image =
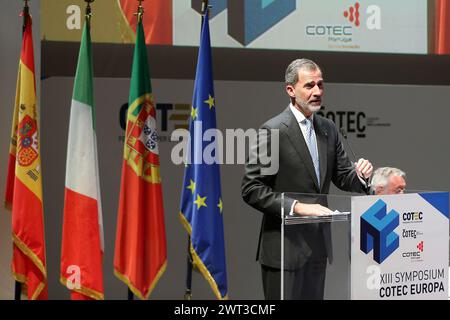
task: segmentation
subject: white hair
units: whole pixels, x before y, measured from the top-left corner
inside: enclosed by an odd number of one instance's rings
[[[385,187],[388,185],[388,181],[390,177],[390,176],[394,175],[395,176],[399,176],[405,179],[407,177],[406,176],[405,172],[397,168],[389,167],[381,167],[377,169],[374,172],[372,177],[370,186],[372,193],[374,193],[377,187]]]

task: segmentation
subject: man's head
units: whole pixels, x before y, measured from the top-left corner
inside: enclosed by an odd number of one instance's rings
[[[290,97],[293,105],[298,109],[307,117],[308,117],[321,108],[322,98],[324,92],[323,85],[322,71],[316,63],[307,59],[296,59],[286,69],[285,77],[286,91]]]
[[[388,167],[383,167],[376,169],[373,175],[371,183],[371,189],[373,193],[377,195],[386,194],[403,194],[406,187],[406,180],[405,182],[406,174],[401,170],[396,168]]]

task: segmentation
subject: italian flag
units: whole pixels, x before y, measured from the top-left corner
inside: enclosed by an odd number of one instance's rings
[[[66,169],[64,214],[60,281],[71,291],[71,299],[104,299],[102,260],[104,250],[102,216],[100,193],[95,124],[95,111],[93,95],[93,73],[89,17],[87,17],[82,36],[72,98],[68,140]]]

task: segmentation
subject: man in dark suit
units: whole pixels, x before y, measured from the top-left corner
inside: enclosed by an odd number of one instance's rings
[[[348,158],[341,142],[337,128],[333,122],[316,114],[320,108],[324,91],[322,73],[320,67],[309,59],[297,59],[288,66],[285,76],[286,91],[291,101],[290,105],[280,114],[263,124],[261,128],[269,130],[267,144],[279,144],[279,165],[278,172],[269,174],[264,170],[264,165],[259,162],[247,161],[242,186],[242,196],[245,202],[263,213],[263,217],[257,254],[257,258],[261,265],[265,299],[280,299],[281,237],[281,193],[286,192],[317,194],[328,194],[331,181],[340,189],[353,192],[366,193],[367,189],[366,181],[370,178],[373,168],[369,160],[359,159],[357,163],[352,164]],[[285,299],[323,299],[327,258],[331,264],[332,257],[330,225],[327,223],[294,225],[285,227],[284,295]],[[331,211],[326,207],[326,202],[316,197],[297,199],[285,197],[283,204],[285,214],[296,214],[308,216],[328,215]],[[269,135],[278,129],[279,141]]]

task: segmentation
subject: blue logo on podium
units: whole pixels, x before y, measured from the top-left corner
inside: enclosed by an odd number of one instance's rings
[[[399,247],[399,236],[393,231],[399,224],[399,213],[392,209],[387,215],[387,207],[385,202],[379,199],[375,204],[368,209],[360,218],[360,250],[367,254],[374,249],[373,258],[379,265]]]

